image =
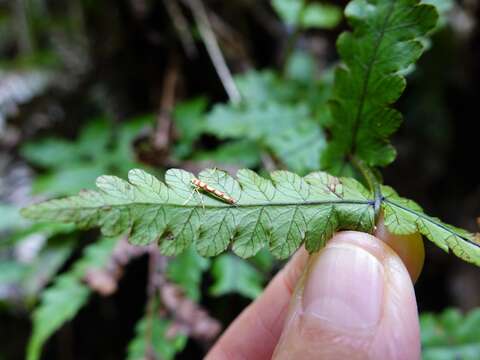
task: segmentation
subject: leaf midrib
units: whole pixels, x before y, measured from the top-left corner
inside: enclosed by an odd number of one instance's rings
[[[366,99],[367,90],[369,85],[371,73],[378,53],[378,51],[386,33],[387,25],[394,11],[396,0],[393,0],[390,5],[387,16],[386,16],[379,33],[378,39],[375,45],[374,52],[367,65],[365,76],[365,79],[363,85],[357,112],[354,122],[352,134],[352,143],[348,152],[350,154],[354,154],[356,149],[357,141],[358,134],[362,117],[364,105],[365,105]]]
[[[414,215],[434,225],[439,227],[450,234],[459,238],[463,240],[476,247],[480,248],[480,244],[477,243],[464,236],[461,235],[444,225],[444,224],[433,221],[432,218],[427,215],[420,212],[418,212],[407,207],[401,205],[390,200],[386,198],[382,200],[384,202],[401,209]]]
[[[266,207],[304,206],[309,206],[332,205],[338,204],[343,205],[365,205],[374,206],[374,200],[326,200],[324,201],[290,202],[268,203],[247,204],[227,205],[222,203],[222,205],[204,205],[200,204],[194,205],[170,204],[150,202],[134,202],[118,204],[91,206],[76,207],[75,209],[101,209],[130,206],[135,205],[155,206],[183,208],[184,209],[198,208],[203,209],[228,209],[243,208]],[[73,207],[56,207],[51,210],[71,210]]]

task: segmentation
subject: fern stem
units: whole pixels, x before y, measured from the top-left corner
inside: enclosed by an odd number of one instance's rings
[[[394,12],[395,5],[396,1],[391,1],[387,15],[386,15],[382,24],[378,30],[378,37],[375,43],[372,56],[366,66],[366,69],[364,81],[362,85],[362,92],[359,100],[359,104],[355,118],[353,126],[353,132],[352,141],[350,145],[349,154],[355,154],[356,150],[358,134],[362,120],[363,111],[367,100],[367,96],[369,89],[369,85],[372,73],[378,54],[381,44],[385,36],[388,25],[390,18]]]
[[[456,237],[460,238],[464,241],[476,247],[480,247],[480,244],[467,237],[460,234],[448,226],[440,222],[425,214],[411,209],[388,199],[383,199],[383,201],[391,206],[393,206],[411,214],[413,214],[424,221],[430,222],[432,224],[439,227],[444,231],[449,233],[452,237]]]
[[[374,195],[374,202],[375,222],[377,222],[380,214],[381,204],[384,199],[381,190],[380,182],[377,179],[374,173],[369,166],[365,164],[366,163],[357,157],[352,156],[350,160],[354,166],[358,169],[361,174],[366,182],[370,190]]]

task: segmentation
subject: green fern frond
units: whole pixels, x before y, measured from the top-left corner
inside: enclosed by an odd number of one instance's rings
[[[347,6],[345,13],[354,32],[345,32],[337,39],[337,47],[344,65],[337,68],[335,75],[334,88],[330,106],[332,120],[330,124],[331,140],[324,156],[323,163],[329,171],[338,174],[345,174],[349,156],[356,156],[370,166],[383,166],[392,162],[397,154],[388,139],[397,129],[402,119],[401,114],[390,106],[396,101],[404,91],[406,80],[402,74],[420,57],[424,49],[420,40],[434,28],[438,17],[435,7],[425,4],[421,4],[416,0],[354,0]]]
[[[48,219],[67,222],[74,222],[80,227],[100,226],[104,234],[109,236],[118,235],[130,229],[130,243],[141,245],[158,242],[162,252],[167,255],[177,255],[194,243],[201,256],[215,256],[226,250],[231,243],[235,253],[243,257],[253,256],[266,245],[274,255],[280,258],[287,258],[304,242],[310,251],[318,250],[333,233],[340,229],[352,229],[370,232],[374,225],[374,214],[370,193],[359,183],[352,179],[338,179],[320,172],[303,177],[286,171],[279,171],[271,173],[271,180],[263,178],[249,170],[240,170],[237,174],[237,180],[221,170],[205,170],[198,176],[202,181],[236,199],[233,206],[207,194],[196,191],[191,183],[194,175],[184,170],[173,169],[166,171],[165,184],[143,170],[132,170],[129,174],[129,182],[113,176],[102,176],[96,181],[100,191],[85,191],[76,196],[45,202],[23,210],[23,214],[32,219]]]
[[[398,195],[392,188],[384,186],[382,191],[385,197],[382,205],[385,217],[385,225],[391,233],[398,234],[409,234],[419,232],[443,250],[448,252],[450,250],[457,256],[462,259],[480,266],[480,244],[476,239],[475,235],[465,230],[444,223],[437,218],[432,217],[425,214],[420,206],[411,200],[399,197]]]
[[[56,331],[68,321],[72,319],[77,313],[87,302],[92,291],[82,281],[88,269],[94,267],[101,267],[108,258],[112,251],[117,239],[113,238],[102,238],[85,249],[83,257],[74,264],[71,270],[57,277],[54,283],[42,293],[40,303],[33,313],[33,329],[27,350],[27,360],[36,360],[40,358],[42,347],[46,340]]]
[[[212,187],[227,194],[236,200],[235,204],[229,204],[221,199],[199,191],[192,184],[193,174],[183,170],[171,169],[166,172],[164,183],[144,171],[136,169],[129,171],[129,182],[113,176],[102,176],[96,181],[100,190],[83,192],[78,195],[37,204],[23,210],[24,215],[32,219],[74,222],[80,227],[100,227],[105,235],[111,236],[129,232],[131,243],[141,245],[157,242],[162,252],[167,255],[179,254],[193,244],[201,256],[213,256],[224,252],[231,245],[234,252],[241,257],[250,257],[266,246],[278,258],[287,258],[303,244],[310,253],[319,250],[336,231],[346,229],[373,233],[377,213],[383,210],[386,227],[393,233],[400,234],[422,233],[445,251],[451,250],[462,259],[480,265],[480,249],[473,235],[464,230],[455,228],[427,215],[412,201],[399,197],[393,189],[383,185],[377,198],[357,181],[350,178],[337,178],[323,172],[316,172],[303,177],[287,171],[278,171],[271,173],[271,180],[261,177],[251,170],[239,170],[235,179],[224,171],[208,169],[200,173],[199,178]]]

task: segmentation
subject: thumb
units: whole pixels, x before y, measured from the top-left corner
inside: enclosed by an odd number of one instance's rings
[[[350,231],[337,234],[322,251],[312,257],[294,295],[280,340],[274,354],[275,359],[420,359],[420,341],[418,315],[412,281],[408,272],[402,261],[386,243],[368,234]]]

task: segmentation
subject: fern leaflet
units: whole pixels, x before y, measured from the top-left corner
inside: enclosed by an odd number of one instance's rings
[[[75,316],[78,311],[86,304],[92,291],[82,281],[87,270],[92,267],[101,267],[103,263],[107,260],[117,240],[113,238],[103,238],[86,248],[83,257],[75,263],[70,271],[57,277],[54,283],[42,293],[41,302],[38,307],[34,310],[33,317],[33,331],[27,349],[27,360],[34,360],[39,359],[43,345],[48,338],[64,324]]]
[[[238,200],[233,206],[207,194],[195,191],[191,181],[195,175],[179,169],[167,170],[164,184],[151,175],[141,170],[132,170],[129,174],[129,182],[113,176],[102,176],[96,181],[100,191],[85,191],[76,196],[50,201],[25,209],[22,213],[32,219],[53,219],[68,222],[75,222],[80,227],[100,226],[104,234],[109,236],[118,235],[130,229],[130,241],[135,244],[144,245],[158,240],[161,251],[167,255],[177,255],[194,243],[199,254],[205,256],[213,256],[225,251],[232,242],[233,251],[243,257],[254,256],[263,246],[268,246],[273,254],[280,258],[287,258],[304,242],[310,251],[318,250],[333,233],[340,228],[370,231],[374,225],[374,213],[369,192],[359,183],[352,179],[338,179],[323,173],[313,173],[303,178],[287,171],[278,171],[271,174],[272,180],[268,180],[249,170],[239,170],[236,180],[225,172],[217,170],[206,170],[199,174],[200,180]]]
[[[222,253],[231,245],[235,253],[242,257],[254,256],[261,248],[268,247],[273,255],[279,258],[287,258],[303,244],[310,253],[319,250],[336,231],[344,229],[373,232],[378,211],[384,211],[385,225],[392,233],[405,234],[420,232],[444,250],[450,249],[462,259],[480,265],[480,250],[474,236],[466,231],[452,227],[424,214],[420,207],[412,201],[399,197],[393,189],[383,185],[377,198],[357,181],[350,178],[337,178],[323,172],[316,172],[303,177],[287,171],[278,171],[271,173],[271,180],[261,177],[251,170],[239,170],[235,179],[224,171],[209,168],[198,175],[202,181],[236,199],[236,204],[230,204],[208,194],[196,191],[191,182],[195,175],[183,170],[171,169],[166,172],[164,183],[144,171],[136,169],[129,171],[129,182],[113,176],[103,176],[97,179],[98,191],[85,191],[78,195],[37,204],[23,210],[23,214],[32,219],[53,220],[76,223],[80,227],[100,226],[106,236],[118,235],[130,231],[130,243],[141,245],[157,242],[162,252],[167,255],[179,254],[193,244],[201,256],[213,256]]]
[[[396,131],[403,117],[398,111],[390,107],[400,96],[404,90],[406,82],[402,73],[414,64],[424,50],[420,40],[434,28],[438,17],[435,7],[425,4],[420,4],[415,0],[355,0],[350,2],[345,11],[347,18],[355,31],[345,32],[337,39],[337,47],[344,65],[336,69],[333,93],[330,105],[332,120],[329,125],[332,137],[322,162],[326,168],[336,174],[346,174],[348,157],[356,156],[370,166],[383,166],[392,162],[397,154],[387,138]]]

